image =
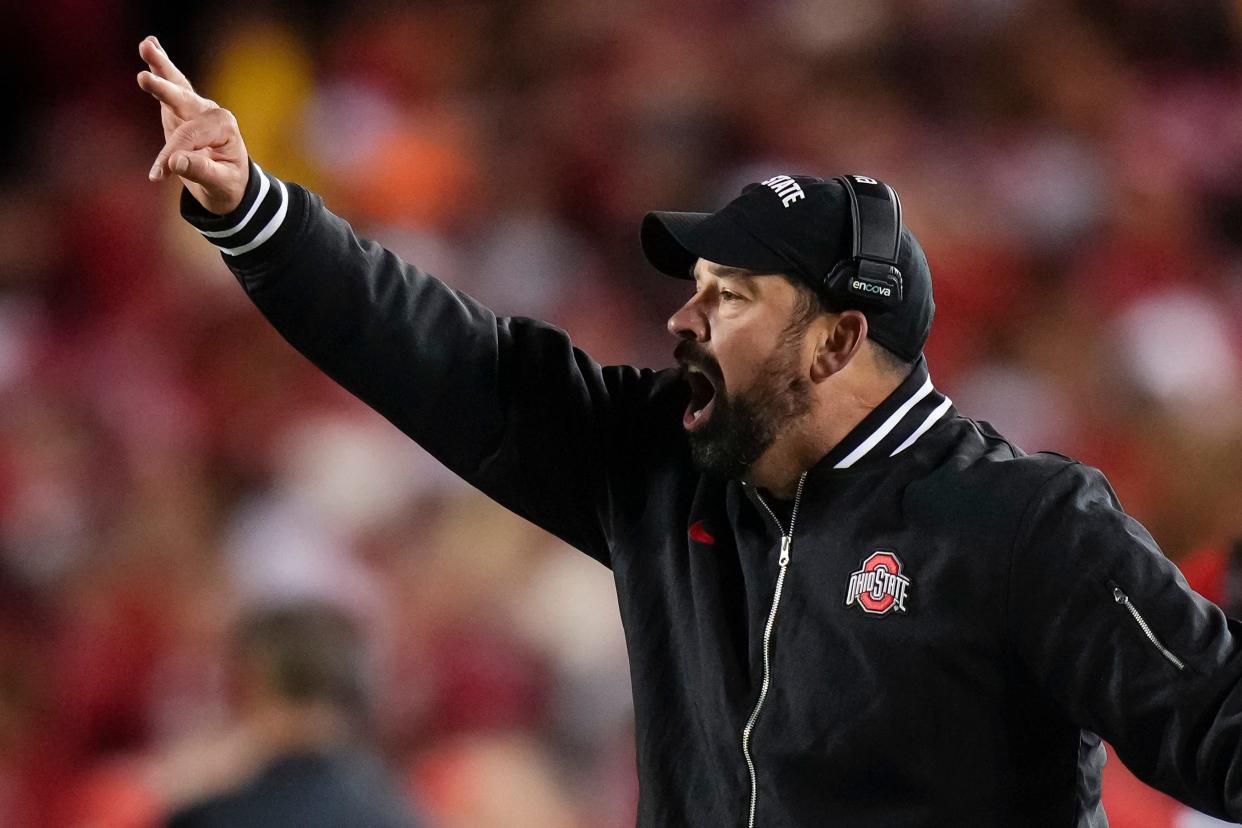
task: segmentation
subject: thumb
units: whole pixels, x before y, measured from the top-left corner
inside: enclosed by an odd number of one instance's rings
[[[169,160],[169,167],[172,172],[191,182],[207,185],[214,183],[212,179],[220,174],[219,166],[205,155],[187,151],[173,153]]]
[[[170,156],[168,164],[171,171],[180,177],[200,203],[211,212],[222,215],[231,212],[240,202],[245,190],[245,178],[240,178],[233,164],[222,163],[211,158],[206,150],[194,151],[177,151]]]
[[[188,182],[197,183],[210,190],[221,189],[225,186],[231,176],[229,167],[211,159],[205,151],[179,151],[172,154],[169,160],[169,169]]]

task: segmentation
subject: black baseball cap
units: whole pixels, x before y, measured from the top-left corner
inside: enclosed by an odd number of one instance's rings
[[[742,193],[715,213],[651,212],[644,217],[641,229],[642,248],[655,269],[678,278],[691,279],[698,257],[723,265],[757,271],[789,274],[814,288],[831,311],[855,308],[864,312],[868,320],[869,337],[907,361],[917,361],[929,334],[935,311],[929,265],[918,240],[902,223],[897,265],[902,274],[901,302],[882,308],[839,292],[827,293],[824,280],[840,261],[853,256],[853,219],[850,199],[842,181],[801,175],[779,176],[744,187]]]

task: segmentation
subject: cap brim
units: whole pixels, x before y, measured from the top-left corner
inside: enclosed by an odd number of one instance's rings
[[[693,278],[693,268],[699,256],[682,240],[691,236],[692,231],[713,215],[708,213],[670,212],[651,212],[644,217],[641,228],[641,241],[643,250],[649,262],[659,271],[668,275],[685,279]]]
[[[641,228],[641,244],[647,259],[658,271],[678,278],[692,279],[695,262],[701,258],[726,266],[765,272],[788,272],[792,265],[761,244],[739,225],[718,213],[651,212],[644,217]]]

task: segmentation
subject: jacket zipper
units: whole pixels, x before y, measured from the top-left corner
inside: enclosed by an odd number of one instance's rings
[[[756,489],[754,495],[771,517],[781,535],[779,570],[772,603],[763,634],[762,658],[763,662],[763,676],[759,697],[742,732],[742,751],[748,768],[751,784],[748,823],[748,828],[754,828],[757,802],[757,777],[753,758],[750,752],[750,737],[769,690],[771,677],[770,662],[770,642],[789,561],[793,534],[806,476],[804,471],[799,480],[790,517],[789,531],[785,531],[776,515]]]
[[[1115,602],[1124,606],[1139,626],[1146,637],[1161,654],[1180,671],[1185,669],[1185,664],[1161,643],[1127,595],[1118,587],[1113,585],[1113,595]]]

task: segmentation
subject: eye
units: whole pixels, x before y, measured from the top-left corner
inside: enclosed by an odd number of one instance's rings
[[[727,289],[722,289],[720,293],[721,300],[726,302],[741,301],[744,297]]]

